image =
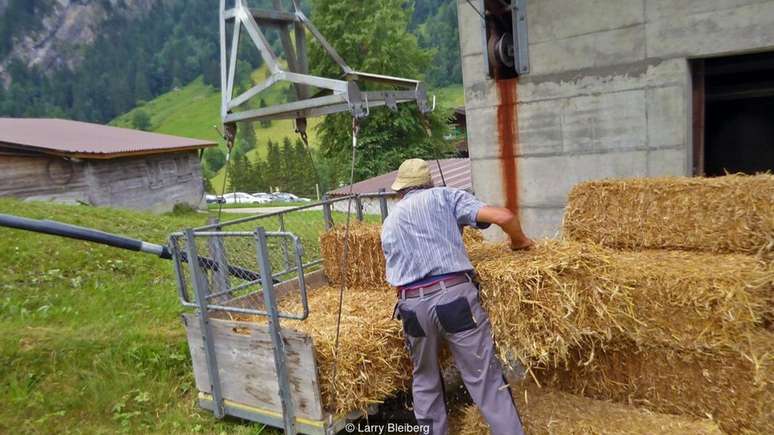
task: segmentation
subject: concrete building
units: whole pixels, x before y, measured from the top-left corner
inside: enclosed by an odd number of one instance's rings
[[[0,118],[0,196],[10,196],[34,200],[42,200],[148,210],[159,212],[170,211],[177,203],[185,203],[195,207],[201,205],[204,192],[199,153],[205,147],[216,146],[213,142],[59,119],[26,119]]]
[[[509,31],[517,34],[512,15],[499,0],[458,0],[459,24],[473,190],[487,202],[519,209],[527,233],[534,237],[555,235],[559,229],[568,192],[579,181],[615,177],[693,175],[774,170],[774,0],[526,0],[526,44],[520,39],[521,48],[528,48],[528,72],[517,76],[512,70],[504,71],[492,59],[497,53],[496,37]]]

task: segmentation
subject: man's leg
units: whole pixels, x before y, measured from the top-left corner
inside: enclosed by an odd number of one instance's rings
[[[432,421],[432,435],[447,435],[447,413],[443,388],[443,383],[438,362],[439,336],[437,329],[429,319],[427,303],[418,299],[402,300],[398,307],[404,330],[404,334],[413,365],[413,381],[412,390],[414,413],[419,424],[428,424]]]
[[[444,331],[444,335],[448,342],[456,365],[471,396],[490,427],[491,435],[523,435],[523,429],[509,390],[505,383],[501,367],[495,355],[488,316],[478,302],[478,289],[470,282],[449,288],[443,298],[435,307],[435,313]]]

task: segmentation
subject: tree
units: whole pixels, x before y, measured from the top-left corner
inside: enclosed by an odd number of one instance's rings
[[[271,120],[261,120],[259,125],[263,128],[267,128],[271,126]],[[264,99],[262,98],[261,97],[259,104],[259,107],[262,108],[268,107]]]
[[[459,38],[457,14],[457,5],[455,1],[446,1],[439,5],[433,16],[429,17],[425,23],[421,24],[417,30],[419,45],[425,48],[433,50],[434,54],[433,60],[428,68],[426,77],[428,82],[436,86],[444,86],[462,83],[461,61],[459,47]]]
[[[137,109],[139,110],[135,110],[132,116],[132,124],[135,129],[146,131],[150,130],[151,126],[151,121],[150,117],[146,111],[142,109]]]
[[[240,156],[245,155],[256,147],[256,136],[252,124],[248,122],[244,122],[239,124],[238,123],[237,134],[235,140],[235,144],[233,152],[235,156]]]
[[[370,3],[368,8],[363,8],[358,0],[315,0],[312,4],[316,25],[352,68],[358,70],[396,76],[420,78],[421,72],[427,69],[433,56],[433,52],[419,47],[415,36],[407,30],[412,11],[403,0],[387,0]],[[411,157],[433,158],[444,157],[452,152],[451,147],[442,137],[448,130],[448,112],[439,110],[425,117],[421,116],[415,105],[403,104],[395,114],[384,109],[372,110],[370,116],[361,125],[355,174],[357,180],[377,175],[395,169],[403,159]],[[317,126],[322,149],[326,157],[349,162],[351,146],[351,116],[345,113],[328,116]],[[314,65],[313,74],[336,78],[340,73],[339,68],[318,45],[312,45],[310,53],[310,65]],[[336,174],[337,179],[348,179],[348,174]],[[358,26],[347,25],[356,22]]]
[[[231,167],[228,173],[227,191],[231,192],[242,192],[249,189],[250,163],[246,156],[242,155],[243,156],[235,156],[231,162]]]
[[[284,137],[281,152],[282,169],[281,170],[281,179],[280,190],[294,192],[297,186],[297,163],[294,155],[291,141],[288,137]]]
[[[225,159],[226,159],[224,151],[218,147],[213,147],[205,150],[203,158],[205,164],[209,170],[213,173],[217,173],[225,164]]]
[[[293,153],[297,164],[296,174],[294,176],[298,181],[297,191],[293,192],[307,195],[315,193],[315,185],[318,183],[319,175],[309,153],[300,139],[297,139],[294,144],[294,149]]]
[[[269,187],[269,190],[279,188],[283,181],[283,168],[281,152],[278,145],[269,140],[267,143],[267,159],[266,163],[267,169],[265,179]]]

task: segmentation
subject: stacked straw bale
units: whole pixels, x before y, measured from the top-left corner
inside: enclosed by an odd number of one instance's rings
[[[563,224],[563,236],[569,239],[591,241],[617,248],[630,249],[658,248],[758,254],[770,259],[774,256],[774,174],[761,174],[756,176],[734,175],[711,178],[693,178],[683,177],[592,181],[577,184],[570,194]]]
[[[694,252],[662,251],[619,252],[590,243],[566,241],[541,241],[530,251],[511,252],[505,245],[497,246],[482,244],[470,249],[482,290],[482,303],[489,313],[498,346],[506,362],[515,356],[523,363],[556,366],[565,362],[571,348],[583,347],[593,354],[593,348],[616,338],[653,345],[660,344],[680,349],[700,350],[732,345],[743,341],[748,334],[760,328],[770,310],[772,270],[766,263],[752,256],[737,254],[714,255]]]
[[[320,249],[324,271],[329,283],[337,285],[342,283],[342,266],[346,271],[346,285],[366,289],[383,289],[387,284],[385,280],[385,261],[380,239],[381,225],[373,224],[354,222],[350,224],[350,232],[349,251],[347,257],[347,265],[343,264],[345,237],[345,226],[336,226],[320,235]]]
[[[774,433],[774,334],[764,331],[751,335],[744,349],[717,349],[712,352],[685,352],[663,347],[639,346],[632,342],[613,343],[604,349],[598,349],[591,363],[586,365],[587,353],[586,349],[573,349],[571,361],[566,367],[535,369],[534,373],[542,384],[576,394],[640,406],[658,412],[699,416],[711,416],[727,433]]]
[[[346,285],[365,289],[383,289],[386,284],[385,277],[385,260],[381,245],[381,225],[355,222],[350,225],[350,239],[346,270],[347,280]],[[336,226],[320,235],[320,249],[323,262],[324,273],[330,284],[341,284],[341,269],[343,265],[343,257],[345,237],[345,226]],[[463,239],[466,245],[478,244],[483,241],[483,237],[479,231],[466,227],[463,233]]]
[[[365,410],[370,405],[378,403],[400,391],[404,391],[409,387],[411,378],[411,364],[405,349],[400,322],[392,319],[392,312],[395,302],[394,293],[383,288],[378,291],[370,289],[354,289],[349,293],[345,293],[343,302],[338,359],[335,354],[336,317],[338,312],[339,289],[327,286],[311,290],[308,297],[310,316],[304,321],[283,320],[282,326],[308,334],[313,339],[322,399],[327,410],[338,414],[358,410]],[[280,303],[280,309],[289,312],[301,312],[301,305],[297,298],[285,298]],[[335,383],[333,377],[334,361],[337,365]]]
[[[654,413],[629,406],[577,396],[546,388],[537,388],[534,384],[526,386],[512,384],[512,389],[525,431],[528,435],[603,434],[640,434],[644,435],[657,434],[702,434],[706,435],[723,433],[713,421],[705,419],[698,420],[687,417]],[[451,424],[458,429],[452,433],[459,435],[480,435],[490,433],[487,425],[474,404],[464,409],[459,417],[451,419]]]

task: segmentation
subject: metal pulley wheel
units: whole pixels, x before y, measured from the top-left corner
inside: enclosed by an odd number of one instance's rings
[[[497,33],[493,33],[490,37],[487,45],[488,49],[489,62],[494,66],[512,68],[514,65],[514,57],[513,36],[509,33],[505,33],[499,36]]]

